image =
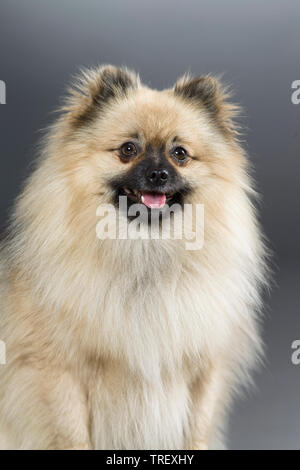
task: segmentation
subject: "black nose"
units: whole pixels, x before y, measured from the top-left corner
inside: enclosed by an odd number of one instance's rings
[[[168,170],[164,169],[149,169],[146,175],[148,180],[153,184],[161,185],[166,183],[168,179]]]

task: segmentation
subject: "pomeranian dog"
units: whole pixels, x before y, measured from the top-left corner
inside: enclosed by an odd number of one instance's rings
[[[192,77],[185,74],[172,89],[157,91],[141,84],[138,76],[125,68],[104,66],[82,72],[69,91],[57,120],[48,132],[35,167],[14,207],[8,233],[1,247],[0,294],[0,338],[6,347],[6,364],[0,366],[0,447],[4,449],[208,449],[223,448],[227,412],[235,392],[246,383],[261,351],[259,320],[261,290],[265,276],[264,264],[265,250],[252,199],[255,195],[245,154],[240,145],[235,118],[238,108],[228,102],[228,94],[216,78],[209,76]],[[186,207],[203,206],[203,222],[191,215],[193,234],[201,224],[204,238],[200,249],[187,249],[187,237],[132,238],[124,236],[102,237],[97,234],[100,207],[114,207],[109,220],[122,212],[122,219],[134,224],[135,218],[129,211],[137,203],[149,214],[160,213],[157,224],[161,227],[165,210],[175,205],[185,215]],[[150,228],[152,218],[146,217],[139,225]],[[128,213],[120,210],[120,199],[127,203]]]

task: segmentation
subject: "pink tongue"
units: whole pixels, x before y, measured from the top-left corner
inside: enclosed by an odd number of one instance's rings
[[[161,194],[148,192],[141,192],[142,195],[144,199],[143,201],[146,206],[150,208],[158,208],[156,209],[162,208],[165,204],[166,200],[166,196],[165,194]]]

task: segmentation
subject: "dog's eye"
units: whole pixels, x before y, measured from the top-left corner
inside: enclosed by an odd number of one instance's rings
[[[135,145],[131,142],[127,142],[123,144],[120,149],[121,155],[122,156],[126,158],[135,156],[137,153],[137,149]]]
[[[172,152],[172,154],[173,158],[174,158],[180,162],[183,162],[187,160],[188,156],[187,152],[184,148],[179,146],[180,147],[176,147]]]

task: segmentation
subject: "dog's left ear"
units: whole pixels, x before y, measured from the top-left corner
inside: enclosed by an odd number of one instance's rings
[[[175,95],[179,96],[188,101],[192,102],[196,106],[207,111],[210,117],[224,133],[232,135],[237,134],[237,127],[234,121],[234,117],[238,114],[240,107],[227,101],[230,95],[226,89],[221,84],[219,80],[208,75],[196,77],[192,77],[188,74],[186,74],[177,81],[173,89]]]

